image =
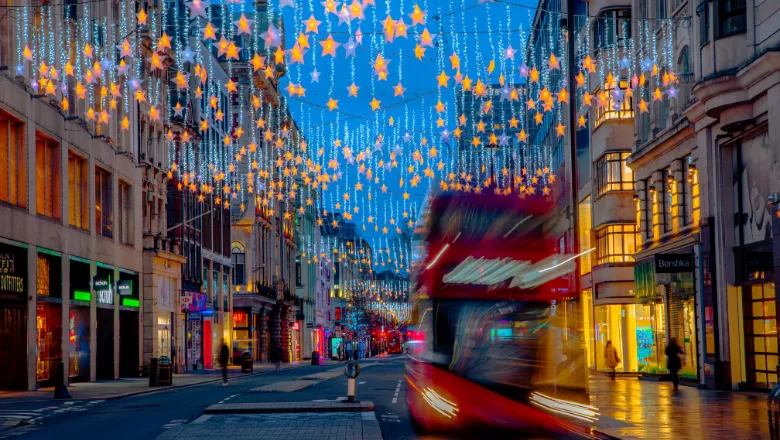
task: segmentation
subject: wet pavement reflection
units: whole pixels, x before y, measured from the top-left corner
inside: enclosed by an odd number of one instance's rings
[[[592,376],[590,380],[591,404],[599,408],[602,417],[598,424],[602,431],[620,438],[663,439],[764,439],[769,438],[769,429],[767,409],[767,394],[755,392],[738,392],[703,390],[681,385],[676,392],[670,382],[660,382],[631,379],[618,379],[613,381],[606,377]]]

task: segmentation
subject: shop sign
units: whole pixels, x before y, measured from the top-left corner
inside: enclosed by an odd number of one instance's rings
[[[108,277],[104,277],[96,275],[93,279],[93,289],[96,293],[96,299],[97,303],[110,305],[113,304],[113,296],[111,288],[110,276]]]
[[[307,323],[306,326],[308,328],[312,328],[314,327],[313,323]]]
[[[684,253],[680,254],[655,254],[655,273],[670,273],[693,272],[694,265],[693,262],[693,257],[692,253]]]
[[[300,326],[299,328],[299,324],[298,322],[294,322],[292,325],[292,329],[295,330],[299,330]]]
[[[132,294],[132,280],[119,280],[117,284],[117,291],[120,296],[131,296]]]
[[[748,251],[744,253],[744,262],[747,273],[760,272],[769,272],[773,271],[773,252],[756,252]]]
[[[205,294],[194,292],[188,292],[186,291],[181,293],[180,304],[183,312],[201,312],[206,310],[207,297]]]
[[[24,278],[20,276],[16,276],[15,255],[11,253],[0,253],[0,291],[19,293],[24,293]]]
[[[192,313],[188,313],[188,320],[193,321],[199,321],[200,319],[201,314],[196,312],[190,312]]]

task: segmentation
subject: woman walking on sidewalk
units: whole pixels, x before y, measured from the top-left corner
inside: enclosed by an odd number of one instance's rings
[[[667,367],[670,372],[672,380],[674,386],[674,390],[677,390],[679,385],[679,377],[678,373],[681,368],[681,358],[684,354],[684,352],[677,342],[676,338],[670,338],[670,342],[666,348],[665,352],[667,359]]]
[[[620,364],[621,360],[618,355],[617,351],[613,344],[611,340],[608,340],[604,350],[604,356],[606,363],[607,367],[611,370],[610,375],[612,380],[615,380],[616,376],[616,367]]]

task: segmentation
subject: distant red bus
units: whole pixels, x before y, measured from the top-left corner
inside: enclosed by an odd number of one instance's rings
[[[555,315],[554,300],[567,294],[568,282],[563,277],[574,270],[573,256],[557,254],[557,240],[546,238],[544,231],[549,227],[551,204],[543,198],[461,193],[443,193],[432,198],[426,208],[424,224],[416,229],[411,299],[412,319],[407,334],[407,402],[416,427],[423,431],[460,431],[467,429],[510,431],[556,438],[600,438],[588,428],[597,415],[594,408],[587,405],[585,366],[581,359],[569,360],[562,354],[561,331],[566,325]]]
[[[392,330],[387,333],[386,337],[387,345],[387,354],[398,354],[402,353],[403,341],[403,336],[401,332],[397,330]]]

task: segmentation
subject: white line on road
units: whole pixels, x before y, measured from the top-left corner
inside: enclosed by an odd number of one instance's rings
[[[366,381],[360,381],[359,384],[360,385],[366,384],[368,382]]]
[[[399,398],[395,397],[392,399],[392,403],[395,404],[396,404],[398,399]]]

